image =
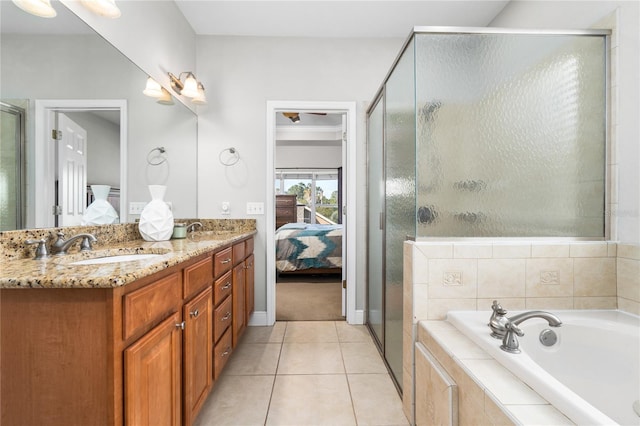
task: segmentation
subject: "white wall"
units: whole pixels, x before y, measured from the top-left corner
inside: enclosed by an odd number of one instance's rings
[[[327,147],[313,146],[306,147],[302,146],[276,146],[275,164],[276,168],[337,168],[342,167],[342,148],[339,146],[329,146]]]
[[[494,27],[561,29],[586,29],[596,25],[617,9],[617,32],[612,41],[612,96],[613,110],[618,112],[611,120],[612,130],[615,136],[616,148],[612,159],[614,180],[617,178],[618,188],[612,192],[614,205],[617,198],[617,210],[611,211],[614,231],[613,238],[625,243],[640,244],[640,130],[638,117],[640,117],[640,68],[639,64],[640,40],[640,4],[636,1],[580,1],[572,2],[552,1],[511,1],[490,25]]]
[[[197,40],[197,76],[206,82],[209,104],[199,108],[198,129],[199,172],[198,177],[198,212],[200,217],[221,217],[220,201],[231,202],[231,218],[246,218],[246,201],[266,201],[266,104],[267,100],[336,101],[357,101],[357,204],[359,208],[356,213],[358,253],[365,253],[366,195],[366,109],[396,56],[404,39],[271,38],[199,36]],[[265,241],[266,235],[265,216],[257,216],[256,257],[256,311],[266,311],[266,288]],[[364,305],[365,256],[357,258],[357,292],[356,309],[362,309]],[[226,167],[218,162],[219,151],[231,146],[237,148],[241,158],[236,166]]]

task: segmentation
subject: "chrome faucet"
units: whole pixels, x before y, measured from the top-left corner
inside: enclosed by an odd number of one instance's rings
[[[187,226],[187,233],[196,231],[195,230],[196,226],[199,226],[201,230],[203,228],[203,224],[200,222],[197,221],[192,223]]]
[[[91,243],[98,241],[95,236],[88,233],[84,233],[78,234],[66,240],[64,238],[64,232],[58,232],[58,238],[52,246],[50,251],[54,254],[59,255],[65,255],[67,251],[77,240],[82,239],[80,251],[90,251],[92,248]]]
[[[500,348],[509,353],[520,353],[517,336],[524,337],[524,332],[517,326],[528,319],[539,318],[546,320],[551,327],[560,327],[563,323],[556,315],[543,311],[529,311],[518,314],[511,317],[506,317],[507,311],[503,309],[498,302],[494,299],[492,306],[493,313],[488,324],[491,330],[491,336],[498,339],[502,339],[502,344]]]

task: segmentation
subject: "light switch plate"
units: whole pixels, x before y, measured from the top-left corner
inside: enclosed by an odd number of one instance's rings
[[[260,215],[264,214],[264,203],[262,202],[247,202],[247,208],[246,213],[249,215]]]
[[[129,214],[133,214],[137,215],[141,214],[142,210],[146,206],[147,202],[130,202],[129,205]]]

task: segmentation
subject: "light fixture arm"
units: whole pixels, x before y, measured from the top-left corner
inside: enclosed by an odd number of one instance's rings
[[[181,94],[181,93],[184,88],[184,84],[181,79],[182,79],[182,76],[186,74],[188,79],[189,75],[190,75],[195,78],[194,74],[190,71],[186,71],[188,72],[182,72],[177,76],[170,72],[168,72],[169,78],[170,76],[170,84],[172,88],[177,94]]]

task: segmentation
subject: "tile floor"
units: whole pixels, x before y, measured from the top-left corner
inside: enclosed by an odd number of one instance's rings
[[[348,324],[343,321],[327,321],[295,322],[277,322],[273,327],[248,327],[240,343],[232,355],[196,421],[195,426],[219,425],[408,425],[400,398],[366,327]]]

